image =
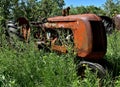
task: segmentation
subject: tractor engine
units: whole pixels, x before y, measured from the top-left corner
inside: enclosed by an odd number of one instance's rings
[[[104,54],[105,55],[107,47],[107,43],[106,36],[105,28],[102,22],[101,18],[94,14],[79,14],[77,15],[62,16],[52,17],[47,19],[47,22],[40,24],[41,25],[37,24],[40,26],[39,33],[35,33],[37,34],[35,35],[38,39],[39,40],[37,43],[38,45],[42,45],[43,44],[50,47],[51,50],[54,50],[63,53],[67,53],[69,50],[69,48],[72,48],[73,51],[76,52],[78,57],[83,58],[94,59],[98,59],[103,58]]]

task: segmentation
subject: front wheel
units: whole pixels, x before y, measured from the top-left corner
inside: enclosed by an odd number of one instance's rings
[[[77,74],[82,77],[86,76],[85,75],[86,66],[87,67],[91,69],[89,70],[93,72],[91,73],[96,73],[97,71],[97,77],[101,78],[105,76],[106,72],[107,71],[103,68],[104,67],[100,65],[100,64],[86,61],[80,61],[80,62],[77,66]]]

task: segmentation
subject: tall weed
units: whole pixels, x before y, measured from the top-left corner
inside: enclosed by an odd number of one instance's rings
[[[0,87],[99,87],[101,80],[101,79],[97,78],[97,75],[92,73],[91,73],[89,69],[86,70],[86,77],[83,79],[76,75],[76,64],[75,66],[74,61],[75,55],[71,52],[73,51],[68,51],[68,54],[58,54],[54,52],[46,52],[43,50],[37,50],[34,45],[34,42],[30,42],[29,44],[26,44],[20,41],[16,41],[15,47],[10,47],[6,40],[5,41],[5,36],[3,33],[2,40],[2,47],[0,47]],[[120,43],[119,32],[114,32],[114,33],[108,36],[108,45],[107,52],[105,56],[105,60],[106,59],[111,63],[113,64],[113,70],[115,75],[114,79],[110,73],[107,73],[107,74],[102,80],[102,87],[118,87],[120,84],[119,72],[120,68],[119,64],[120,64],[119,60],[120,55],[119,46]]]

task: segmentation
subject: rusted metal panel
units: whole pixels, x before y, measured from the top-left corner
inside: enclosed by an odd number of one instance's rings
[[[61,22],[59,21],[63,22],[62,21],[64,22],[71,21],[84,20],[99,20],[101,19],[97,16],[93,14],[77,14],[79,15],[74,15],[64,16],[60,16],[48,18],[48,22]]]
[[[60,16],[49,18],[48,17],[48,22],[43,24],[44,28],[53,28],[51,29],[65,28],[67,29],[68,28],[72,30],[74,39],[74,48],[76,49],[73,49],[77,52],[77,56],[84,58],[92,58],[96,59],[101,58],[105,55],[106,51],[106,39],[104,27],[103,27],[101,19],[97,16],[93,14],[86,14],[80,15],[80,14],[78,15],[61,16]],[[52,43],[52,47],[54,47],[53,51],[54,50],[58,50],[62,52],[66,52],[66,48],[61,46],[61,48],[57,46],[54,46],[54,43]],[[95,27],[93,26],[95,23]],[[96,33],[98,34],[95,34]],[[96,45],[97,44],[99,45]]]
[[[84,57],[90,53],[91,52],[91,48],[92,44],[91,46],[92,40],[92,36],[91,38],[92,34],[91,36],[90,26],[87,22],[85,23],[81,20],[78,21],[77,19],[76,21],[72,21],[68,22],[64,21],[62,22],[58,22],[54,21],[54,23],[52,22],[53,23],[49,22],[51,23],[46,23],[45,26],[47,28],[55,28],[53,29],[60,28],[70,28],[73,32],[74,40],[74,44],[79,56]],[[86,29],[87,27],[87,31]]]

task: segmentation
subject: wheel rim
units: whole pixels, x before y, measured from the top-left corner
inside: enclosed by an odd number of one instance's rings
[[[104,67],[97,63],[94,63],[86,61],[82,61],[78,64],[77,69],[77,74],[83,78],[85,77],[85,73],[84,73],[87,65],[88,68],[91,68],[92,72],[95,73],[97,72],[97,77],[102,78],[105,76],[106,72],[107,71],[103,68]]]

